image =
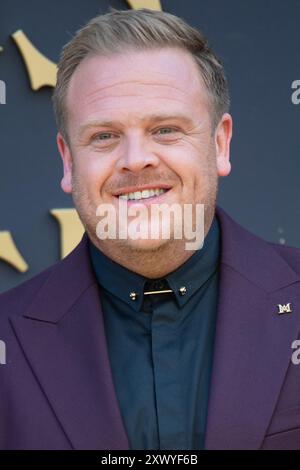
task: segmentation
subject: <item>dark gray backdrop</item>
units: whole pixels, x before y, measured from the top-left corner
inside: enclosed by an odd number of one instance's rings
[[[163,10],[182,17],[205,33],[214,49],[223,61],[229,81],[232,103],[231,111],[234,121],[234,135],[231,149],[232,171],[229,177],[220,180],[218,203],[241,224],[261,237],[274,242],[300,247],[300,140],[299,136],[300,106],[292,103],[292,82],[300,78],[300,0],[161,0]],[[30,268],[24,275],[0,260],[0,292],[19,284],[58,260],[60,256],[59,232],[57,222],[48,214],[51,208],[72,207],[72,199],[62,192],[59,185],[62,173],[62,166],[55,142],[56,131],[51,106],[51,88],[44,88],[37,92],[33,92],[21,57],[10,35],[18,29],[23,29],[38,49],[57,63],[61,46],[68,40],[73,32],[95,15],[106,12],[109,5],[121,9],[129,8],[125,0],[0,0],[0,43],[5,49],[0,55],[0,78],[7,83],[7,104],[0,107],[0,230],[10,230],[17,245]]]

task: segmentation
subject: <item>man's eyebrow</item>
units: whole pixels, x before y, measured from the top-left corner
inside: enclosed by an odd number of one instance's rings
[[[168,120],[175,120],[183,122],[187,125],[192,125],[194,124],[193,120],[184,114],[152,114],[142,118],[141,121],[143,123],[147,122],[150,124],[154,122]],[[124,127],[122,123],[118,121],[98,120],[94,120],[88,122],[80,127],[78,131],[78,135],[82,135],[86,130],[98,127],[111,127],[115,126]]]

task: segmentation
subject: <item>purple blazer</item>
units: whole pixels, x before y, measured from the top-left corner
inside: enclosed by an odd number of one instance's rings
[[[92,270],[87,249],[86,233],[77,247],[67,257],[28,281],[0,296],[0,339],[6,343],[6,364],[0,365],[0,449],[130,449],[112,380],[97,282]],[[300,366],[292,362],[292,342],[298,338],[300,330],[300,250],[267,242],[246,230],[237,223],[221,208],[217,206],[216,213],[221,225],[221,249],[220,282],[217,325],[206,435],[205,449],[300,449]],[[290,303],[291,313],[278,314],[279,305]]]

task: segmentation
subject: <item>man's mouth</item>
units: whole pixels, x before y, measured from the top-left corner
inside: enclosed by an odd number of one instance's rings
[[[173,187],[165,183],[159,183],[157,187],[155,184],[148,183],[142,186],[122,186],[119,190],[114,192],[113,196],[124,201],[127,201],[128,203],[132,203],[136,201],[142,202],[145,204],[154,200],[158,197],[158,201],[163,197],[165,193],[167,193]]]
[[[119,195],[119,198],[125,200],[139,200],[146,199],[159,196],[167,191],[167,189],[157,188],[153,188],[155,189],[148,189],[140,191],[131,192],[122,194]]]

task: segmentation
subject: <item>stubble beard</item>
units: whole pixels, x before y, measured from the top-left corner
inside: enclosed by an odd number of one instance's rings
[[[97,235],[96,230],[99,221],[96,215],[97,206],[92,202],[77,176],[76,168],[73,165],[72,178],[72,196],[76,210],[85,230],[93,244],[109,258],[135,272],[139,272],[145,276],[151,278],[161,277],[163,272],[161,265],[164,260],[173,260],[174,265],[183,263],[187,258],[193,254],[193,251],[186,251],[184,247],[186,240],[173,238],[161,240],[160,244],[151,245],[135,243],[134,241],[126,239],[116,239],[100,240]],[[206,179],[208,190],[201,201],[196,202],[204,205],[204,237],[205,237],[211,225],[215,212],[216,203],[218,188],[218,179],[216,167],[216,163],[213,158],[208,165]]]

